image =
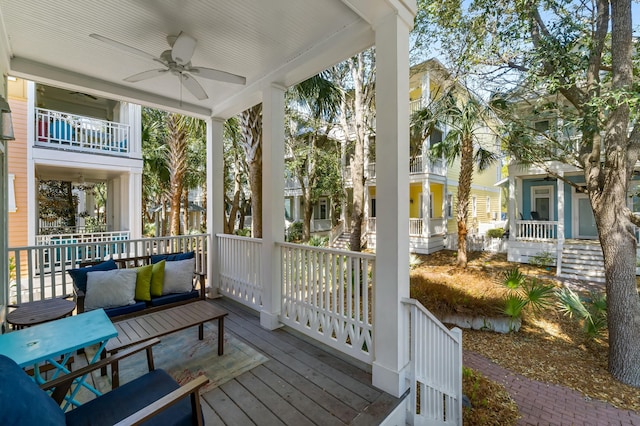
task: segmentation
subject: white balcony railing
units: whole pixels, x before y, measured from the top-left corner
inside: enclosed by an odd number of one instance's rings
[[[425,424],[458,426],[462,424],[462,331],[458,328],[448,329],[425,308],[417,301],[413,299],[404,299],[403,303],[408,312],[409,320],[409,327],[410,366],[409,379],[411,394],[408,399],[409,403],[408,424]]]
[[[278,243],[281,254],[282,288],[282,309],[280,319],[283,323],[338,350],[369,364],[373,362],[373,341],[372,308],[375,271],[375,255],[286,243]]]
[[[422,98],[421,98],[411,101],[410,102],[410,114],[412,114],[424,108],[424,102]]]
[[[111,258],[138,256],[160,253],[169,253],[191,251],[196,251],[196,271],[206,273],[206,248],[209,235],[204,234],[181,236],[109,241],[74,243],[66,241],[44,245],[13,247],[8,248],[9,264],[15,264],[15,271],[10,278],[9,295],[9,302],[16,304],[66,295],[73,292],[72,280],[68,274],[68,270],[76,268],[84,261],[93,261]]]
[[[114,154],[121,155],[129,153],[130,135],[130,129],[129,125],[51,110],[36,108],[36,137],[35,144],[39,146],[48,146],[66,149],[104,154]]]
[[[557,229],[558,223],[557,221],[527,220],[518,220],[516,223],[516,239],[538,241],[545,241],[557,239]]]
[[[260,239],[224,234],[217,234],[218,252],[218,272],[220,280],[220,293],[254,309],[260,311],[262,306],[262,298],[263,290],[261,276],[261,252],[262,240]]]
[[[423,234],[423,228],[424,220],[421,218],[410,218],[409,221],[409,235],[412,236],[422,236]]]

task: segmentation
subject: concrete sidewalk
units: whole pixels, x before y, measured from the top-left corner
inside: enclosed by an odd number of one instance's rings
[[[589,398],[570,388],[529,379],[499,366],[485,357],[470,351],[463,351],[463,365],[480,372],[488,378],[505,386],[506,389],[518,406],[521,416],[518,425],[591,425],[633,425],[640,426],[640,414],[632,411],[615,408],[611,404]]]

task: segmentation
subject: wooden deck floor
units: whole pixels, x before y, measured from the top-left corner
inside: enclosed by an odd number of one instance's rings
[[[203,409],[207,424],[244,425],[374,425],[379,424],[398,403],[398,399],[371,386],[371,374],[353,363],[343,359],[309,341],[284,330],[269,331],[262,328],[255,313],[223,298],[212,302],[231,312],[224,322],[226,330],[268,357],[270,360],[203,395]]]
[[[265,355],[270,360],[202,395],[204,417],[207,425],[324,425],[378,425],[400,401],[396,398],[379,390],[371,385],[371,375],[365,365],[333,351],[284,328],[274,331],[268,331],[260,326],[257,313],[226,299],[222,298],[208,302],[228,310],[229,314],[225,319],[225,331]],[[77,359],[74,368],[86,364],[86,359]]]

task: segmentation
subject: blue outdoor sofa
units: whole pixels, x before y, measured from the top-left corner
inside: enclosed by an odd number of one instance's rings
[[[79,425],[110,426],[122,421],[126,424],[165,425],[204,425],[198,390],[209,381],[205,376],[201,376],[181,386],[162,369],[153,370],[152,362],[149,366],[151,371],[138,378],[89,401],[78,407],[66,412],[61,409],[60,405],[74,380],[94,370],[115,362],[134,353],[149,349],[160,340],[155,339],[130,348],[110,357],[72,372],[39,386],[12,359],[0,354],[0,422],[4,425],[37,426]]]

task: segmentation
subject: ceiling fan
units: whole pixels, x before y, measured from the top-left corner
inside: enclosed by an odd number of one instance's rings
[[[168,72],[178,77],[183,87],[185,88],[199,100],[207,99],[208,95],[200,84],[193,76],[197,76],[208,79],[237,84],[246,84],[246,78],[241,76],[210,68],[194,66],[190,63],[198,40],[181,31],[177,36],[169,35],[167,39],[170,49],[164,51],[157,57],[138,49],[100,35],[93,33],[88,36],[124,51],[138,55],[162,64],[163,68],[154,69],[131,75],[123,80],[133,83],[163,75]]]

